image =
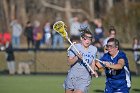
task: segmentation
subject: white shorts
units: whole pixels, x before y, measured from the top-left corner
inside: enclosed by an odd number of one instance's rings
[[[67,90],[80,90],[84,92],[82,93],[87,93],[88,92],[88,88],[90,84],[91,78],[79,77],[73,77],[67,76],[67,77],[64,83],[64,88]]]

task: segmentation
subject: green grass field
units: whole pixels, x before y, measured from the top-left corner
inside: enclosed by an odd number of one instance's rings
[[[65,80],[65,75],[35,75],[23,76],[25,75],[20,76],[16,75],[14,76],[5,75],[1,75],[0,78],[0,93],[64,93],[63,84],[64,78]],[[89,91],[89,93],[103,93],[104,88],[105,84],[104,85],[105,79],[105,77],[100,77],[98,78],[93,78],[92,81]],[[140,77],[133,76],[132,79],[132,85],[131,92],[129,93],[140,93],[140,85],[139,80],[140,82]]]
[[[32,75],[26,76],[22,75],[20,76],[16,75],[14,76],[4,75],[0,74],[0,93],[64,93],[63,84],[65,77],[65,75]],[[31,67],[31,72],[51,73],[66,73],[69,67],[66,62],[67,62],[66,57],[67,59],[66,51],[61,51],[63,52],[58,51],[54,52],[45,51],[43,52],[37,52],[37,54],[35,58],[33,52],[17,52],[15,53],[16,59],[16,67],[18,66],[18,62],[23,61],[30,60],[36,58],[36,63],[32,64]],[[103,92],[105,85],[105,77],[101,77],[97,78],[93,78],[89,89],[89,93],[103,93]],[[132,79],[132,85],[131,92],[129,93],[140,93],[140,77],[133,76]],[[6,53],[2,52],[0,54],[0,72],[2,72],[6,70],[7,66],[6,65],[5,58],[5,54]],[[131,52],[126,52],[129,60],[129,64],[131,72],[135,73],[135,66],[133,58],[133,53]],[[35,66],[36,64],[36,68],[35,70]]]

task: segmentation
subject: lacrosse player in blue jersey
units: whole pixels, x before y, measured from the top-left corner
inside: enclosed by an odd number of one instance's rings
[[[88,67],[87,66],[84,62],[83,60],[85,60],[91,67],[95,72],[94,75],[97,77],[98,76],[96,72],[94,67],[95,65],[94,59],[95,59],[97,51],[97,48],[95,46],[91,45],[92,40],[93,36],[92,38],[92,33],[88,30],[84,29],[86,30],[82,30],[81,35],[81,41],[80,43],[76,43],[75,46],[78,50],[79,50],[80,54],[77,53],[73,47],[70,48],[68,52],[68,59],[67,59],[69,66],[70,64],[70,70],[69,68],[68,74],[66,78],[64,83],[65,93],[86,93],[88,92],[88,88],[90,84],[92,76],[92,74]]]
[[[131,79],[130,75],[129,66],[128,60],[125,53],[124,52],[119,50],[119,42],[118,40],[114,38],[110,38],[107,42],[107,48],[108,52],[104,54],[102,58],[99,60],[101,60],[100,62],[98,61],[97,60],[96,65],[99,69],[100,68],[104,67],[105,68],[106,78],[106,86],[104,92],[105,93],[129,93],[129,90],[131,86]]]

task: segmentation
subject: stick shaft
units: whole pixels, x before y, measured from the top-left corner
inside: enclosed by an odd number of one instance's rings
[[[104,62],[98,59],[94,59],[100,62],[101,63],[102,63]]]
[[[78,54],[80,54],[80,53],[73,43],[72,43],[68,37],[67,38],[67,39],[69,42],[71,44]],[[87,62],[87,61],[84,60],[86,59],[83,58],[84,63],[86,63],[86,64],[90,70],[91,70],[94,75],[95,73],[94,71],[91,67]]]

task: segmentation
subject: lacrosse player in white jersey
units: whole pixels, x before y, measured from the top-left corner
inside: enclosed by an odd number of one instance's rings
[[[68,54],[68,59],[67,59],[69,66],[70,64],[70,70],[69,68],[68,74],[66,78],[64,83],[65,93],[87,93],[88,91],[88,90],[91,80],[93,74],[87,66],[83,60],[85,60],[91,67],[94,71],[95,72],[94,75],[95,76],[97,77],[98,76],[95,70],[95,63],[94,61],[96,56],[97,50],[97,48],[95,46],[91,45],[92,41],[92,34],[89,30],[85,29],[81,31],[81,35],[80,39],[81,41],[80,43],[76,43],[75,46],[78,50],[79,50],[80,54],[76,52],[76,51],[72,46],[69,50],[67,54]]]

